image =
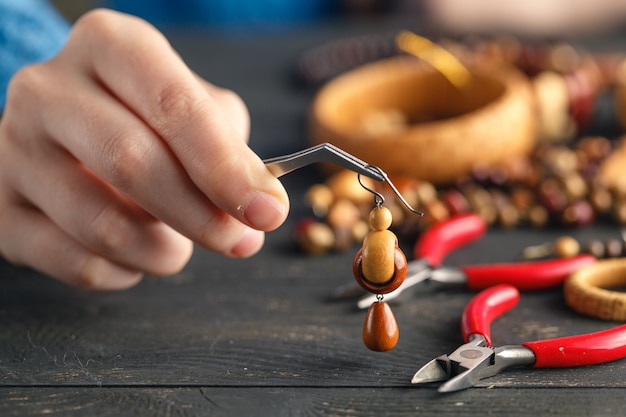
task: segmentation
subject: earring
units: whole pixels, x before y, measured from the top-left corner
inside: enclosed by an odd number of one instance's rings
[[[374,194],[375,207],[371,211],[369,217],[369,223],[371,230],[364,239],[362,247],[357,253],[353,261],[353,274],[358,284],[366,290],[376,295],[377,299],[368,309],[362,331],[363,342],[370,350],[383,352],[393,349],[397,343],[399,336],[397,321],[389,305],[383,301],[384,295],[395,290],[403,283],[407,270],[407,262],[406,257],[398,245],[398,239],[392,231],[388,230],[392,223],[392,215],[388,208],[383,206],[384,198],[381,194],[369,188],[362,183],[359,175],[359,183],[367,190]],[[412,212],[422,215],[409,206],[385,175],[386,181]]]

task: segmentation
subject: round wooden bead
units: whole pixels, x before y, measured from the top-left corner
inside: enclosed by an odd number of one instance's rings
[[[407,260],[402,250],[397,247],[394,250],[394,274],[388,282],[381,284],[372,283],[364,275],[362,271],[362,256],[363,248],[360,249],[355,256],[353,263],[353,273],[356,280],[359,285],[369,292],[377,294],[386,294],[392,292],[400,286],[404,280],[407,270]]]
[[[560,258],[567,258],[575,256],[580,253],[580,245],[578,241],[574,238],[570,236],[564,236],[559,238],[555,241],[554,248],[555,255]]]
[[[391,212],[387,207],[382,206],[380,207],[376,207],[370,211],[369,220],[370,226],[376,231],[382,231],[387,229],[391,226],[392,222],[392,216]]]
[[[614,238],[612,238],[605,241],[605,257],[616,258],[621,257],[623,253],[623,249],[624,245],[622,240]]]
[[[399,338],[399,332],[397,323],[394,315],[389,305],[385,302],[374,302],[368,309],[365,320],[362,333],[363,342],[368,349],[381,352],[387,351],[395,347]]]
[[[585,248],[585,252],[599,259],[606,257],[606,248],[605,243],[597,239],[592,239],[586,243]]]

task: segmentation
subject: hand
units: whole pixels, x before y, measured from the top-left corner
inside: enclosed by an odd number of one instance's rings
[[[233,92],[212,86],[191,72],[159,32],[141,19],[100,9],[86,14],[75,25],[65,48],[50,61],[26,67],[16,74],[9,84],[6,109],[0,123],[0,254],[13,263],[27,265],[74,286],[96,289],[122,289],[138,283],[144,273],[159,275],[177,273],[191,257],[193,242],[230,257],[250,256],[263,245],[265,231],[273,230],[283,222],[288,212],[288,198],[282,186],[247,145],[249,118],[244,104]]]

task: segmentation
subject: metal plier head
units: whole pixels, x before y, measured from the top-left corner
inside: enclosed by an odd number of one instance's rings
[[[411,383],[416,384],[443,381],[447,381],[439,387],[438,392],[453,392],[474,386],[481,380],[495,375],[507,368],[534,364],[535,356],[531,350],[522,346],[507,346],[495,348],[488,346],[485,338],[480,335],[476,335],[471,341],[461,346],[449,355],[442,355],[432,360],[421,368],[413,377]]]
[[[359,159],[353,155],[329,143],[323,143],[294,153],[267,159],[263,161],[269,171],[278,178],[285,174],[308,165],[321,162],[332,163],[355,172],[359,175],[358,179],[360,184],[367,190],[371,192],[379,199],[380,203],[384,202],[384,197],[376,191],[370,189],[361,182],[360,175],[363,175],[378,181],[386,183],[396,195],[401,202],[413,213],[423,216],[423,213],[413,208],[406,200],[383,170],[377,166],[369,164]]]

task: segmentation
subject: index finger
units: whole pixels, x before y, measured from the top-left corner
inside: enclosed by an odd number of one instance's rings
[[[136,18],[111,12],[98,11],[83,19],[88,19],[75,36],[85,48],[81,63],[101,81],[111,93],[117,97],[155,131],[166,144],[181,164],[191,180],[214,204],[247,225],[260,230],[272,230],[282,223],[288,210],[288,199],[279,181],[271,175],[262,162],[249,147],[215,100],[199,82],[161,34],[148,24]]]

